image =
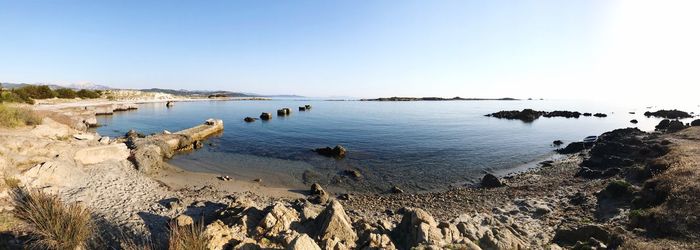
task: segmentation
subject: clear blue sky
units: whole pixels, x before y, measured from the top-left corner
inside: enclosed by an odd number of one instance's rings
[[[88,82],[122,88],[149,88],[218,89],[269,94],[296,94],[310,96],[344,96],[367,97],[402,95],[406,96],[523,97],[576,97],[578,93],[595,88],[612,88],[613,92],[633,88],[636,95],[651,95],[659,83],[681,85],[698,84],[698,20],[699,7],[694,1],[614,1],[610,0],[538,1],[194,1],[0,1],[0,82],[56,83],[63,84]]]

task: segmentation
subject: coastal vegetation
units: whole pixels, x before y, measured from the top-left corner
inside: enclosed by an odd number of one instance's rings
[[[47,85],[26,85],[20,87],[9,89],[3,89],[0,85],[0,102],[8,102],[21,103],[34,104],[34,100],[49,99],[53,98],[72,99],[78,98],[85,99],[91,99],[100,98],[103,92],[99,90],[91,90],[83,89],[76,91],[72,89],[64,88],[53,89]]]
[[[41,123],[41,117],[38,115],[31,109],[24,107],[13,106],[5,104],[0,104],[0,127],[8,127],[10,128],[28,125],[37,125]]]
[[[12,189],[11,194],[16,209],[12,210],[12,215],[20,221],[22,226],[31,234],[31,240],[27,243],[31,248],[40,249],[86,249],[92,239],[94,241],[95,233],[90,211],[82,205],[76,204],[66,204],[59,199],[58,196],[44,193],[36,190],[31,190],[21,187],[16,187]]]

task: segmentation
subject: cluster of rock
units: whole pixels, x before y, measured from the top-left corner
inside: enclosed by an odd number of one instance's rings
[[[174,133],[165,132],[165,133],[146,136],[135,131],[131,130],[125,135],[124,142],[132,152],[130,158],[138,170],[144,173],[150,174],[155,172],[162,168],[164,158],[171,158],[177,151],[184,151],[201,148],[203,145],[202,140],[211,135],[220,132],[223,128],[223,121],[220,120],[208,119],[204,124]]]
[[[668,147],[661,142],[655,141],[651,135],[636,128],[627,128],[614,130],[601,135],[596,143],[591,149],[587,158],[580,164],[581,168],[577,174],[577,176],[588,178],[597,178],[612,177],[637,164],[644,164],[647,160],[661,156],[668,152]]]
[[[292,112],[290,108],[282,108],[277,110],[277,115],[280,116],[289,116]],[[260,114],[260,119],[264,121],[271,120],[273,116],[272,117],[272,113],[264,112]],[[301,106],[299,107],[299,111],[304,111],[309,110],[311,109],[311,105],[304,105],[306,106]],[[256,118],[250,117],[245,117],[244,120],[246,122],[253,122],[257,120]]]
[[[263,208],[259,207],[253,201],[243,197],[237,197],[229,207],[218,212],[212,223],[206,225],[205,234],[209,241],[208,249],[377,249],[526,249],[528,245],[522,232],[501,222],[490,215],[484,214],[463,215],[450,221],[438,222],[426,211],[416,208],[402,208],[397,211],[402,217],[398,222],[382,219],[371,221],[361,218],[353,218],[348,215],[341,203],[336,200],[330,200],[324,205],[301,200],[290,203],[278,202]],[[181,227],[192,223],[192,219],[181,218]]]
[[[495,113],[484,115],[488,117],[493,117],[503,119],[520,120],[526,122],[531,122],[541,117],[545,117],[550,118],[554,117],[575,118],[579,118],[581,115],[586,116],[606,117],[608,115],[601,113],[592,114],[590,113],[582,113],[575,111],[553,111],[549,112],[545,111],[539,111],[531,109],[524,109],[521,111],[516,110],[508,111],[500,111]]]
[[[693,116],[692,115],[684,111],[676,110],[678,109],[675,109],[671,110],[659,110],[654,112],[650,112],[648,111],[643,114],[648,117],[652,116],[661,118],[674,119],[690,118]]]
[[[684,124],[684,123],[678,120],[673,120],[665,119],[661,121],[655,127],[656,131],[669,132],[674,132],[679,131],[688,127],[688,125]]]
[[[359,101],[469,101],[492,100],[498,100],[505,101],[516,100],[520,99],[511,98],[505,97],[507,98],[468,98],[456,97],[452,98],[432,97],[382,97],[384,98],[366,99],[362,99]]]

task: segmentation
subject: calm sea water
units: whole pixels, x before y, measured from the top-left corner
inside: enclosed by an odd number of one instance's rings
[[[564,101],[473,101],[405,102],[314,101],[274,100],[270,101],[236,101],[178,102],[173,108],[166,108],[163,103],[141,104],[138,110],[99,117],[99,123],[106,125],[97,129],[101,135],[120,136],[131,128],[147,134],[168,130],[173,132],[200,124],[207,118],[224,119],[225,130],[221,135],[211,138],[203,149],[174,157],[170,162],[188,170],[230,175],[235,178],[249,180],[261,177],[267,185],[294,188],[305,188],[309,182],[320,182],[330,187],[361,191],[383,191],[394,185],[413,191],[431,190],[473,182],[487,172],[505,173],[526,163],[542,160],[552,156],[552,140],[577,141],[589,135],[597,135],[616,128],[635,127],[651,131],[660,119],[643,117],[642,113],[648,110],[645,106],[619,105]],[[608,118],[582,117],[577,119],[555,118],[541,118],[531,123],[485,117],[487,113],[524,108],[543,110],[567,110],[608,113]],[[349,151],[346,159],[338,160],[317,155],[311,149],[339,144],[345,146]],[[291,107],[294,113],[287,117],[276,117],[269,121],[243,122],[245,116],[258,117],[261,112],[274,112],[281,107]],[[358,180],[342,176],[342,170],[357,169],[364,175]],[[314,108],[304,113],[296,110],[304,104],[311,104]],[[699,111],[696,105],[684,107],[686,111]],[[639,124],[630,124],[631,119],[639,119]]]

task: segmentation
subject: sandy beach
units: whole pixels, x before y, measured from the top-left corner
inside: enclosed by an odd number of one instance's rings
[[[466,249],[560,249],[594,245],[626,248],[651,247],[669,245],[680,248],[697,247],[697,231],[691,228],[697,221],[693,219],[677,222],[688,227],[677,232],[687,238],[676,240],[655,236],[654,226],[676,220],[677,215],[669,214],[666,209],[691,209],[694,203],[679,207],[663,203],[647,211],[658,214],[657,219],[641,223],[633,221],[630,212],[639,210],[631,202],[633,196],[644,197],[647,180],[670,181],[682,173],[687,183],[667,192],[685,193],[697,189],[695,182],[700,174],[697,155],[700,127],[690,127],[674,133],[648,133],[633,129],[616,130],[603,136],[598,145],[616,145],[614,149],[588,149],[534,165],[525,165],[515,173],[500,175],[493,184],[483,181],[480,185],[454,186],[442,191],[413,193],[396,190],[390,193],[350,193],[325,189],[317,184],[304,189],[288,188],[268,184],[264,175],[261,180],[230,178],[216,174],[185,171],[167,163],[167,153],[159,153],[171,146],[177,151],[197,150],[197,140],[204,140],[217,123],[213,120],[180,132],[143,136],[134,134],[121,138],[108,138],[45,117],[42,125],[0,130],[0,151],[3,178],[17,178],[26,187],[57,194],[65,201],[83,204],[92,211],[103,229],[111,232],[105,236],[107,241],[119,242],[119,235],[132,235],[155,242],[163,242],[169,233],[168,222],[185,218],[203,221],[211,249],[238,248],[251,244],[258,248],[281,248],[306,249],[307,245],[330,249],[406,249],[414,247]],[[627,175],[638,174],[622,193],[606,194],[621,179],[592,177],[596,173],[591,164],[615,164],[611,157],[623,157],[616,152],[629,149],[664,152],[659,155],[640,155],[633,159],[641,169],[627,168]],[[37,106],[37,110],[59,113],[90,105],[123,105],[117,102],[96,101]],[[656,161],[663,161],[667,170],[652,177],[638,177]],[[5,188],[0,196],[3,213],[12,210],[12,203]],[[22,228],[16,227],[12,234],[22,240]],[[155,150],[156,158],[150,157],[149,150]],[[319,240],[307,240],[310,234]]]

